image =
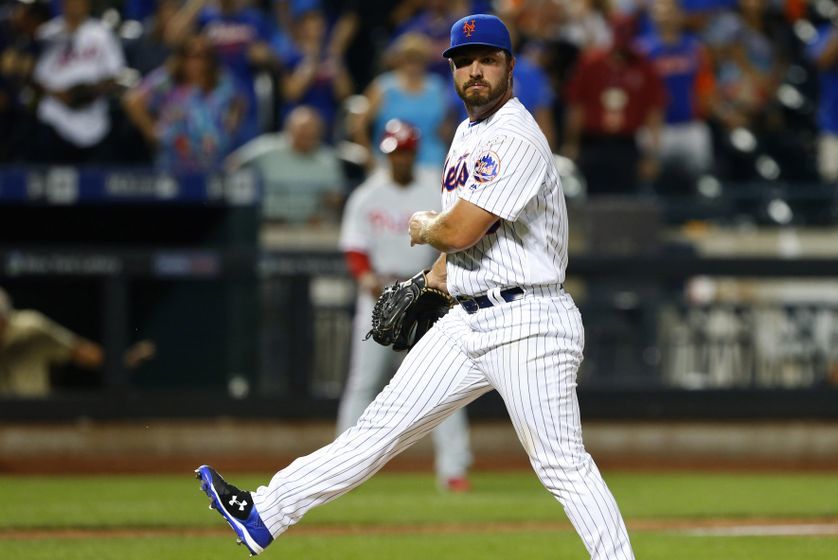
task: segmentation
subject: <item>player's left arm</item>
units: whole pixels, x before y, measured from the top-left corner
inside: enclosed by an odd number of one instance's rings
[[[455,253],[469,248],[476,244],[499,219],[496,215],[462,198],[458,198],[454,205],[440,213],[432,211],[423,211],[414,213],[410,219],[409,228],[411,239],[411,245],[429,244],[443,253]]]

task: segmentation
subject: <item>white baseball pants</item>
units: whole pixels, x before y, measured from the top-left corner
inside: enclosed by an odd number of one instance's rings
[[[356,425],[341,434],[334,442],[290,464],[254,493],[254,503],[265,525],[275,537],[300,520],[309,509],[334,499],[363,483],[396,455],[411,445],[458,409],[494,388],[501,394],[519,438],[539,479],[563,506],[593,560],[632,560],[634,556],[618,506],[583,444],[576,392],[576,374],[582,359],[584,333],[580,314],[571,297],[560,290],[541,297],[528,294],[521,300],[484,309],[470,315],[458,306],[438,322],[407,356],[395,376],[362,415]]]

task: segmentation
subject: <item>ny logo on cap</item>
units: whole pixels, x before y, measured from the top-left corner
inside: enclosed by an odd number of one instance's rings
[[[464,22],[463,27],[463,31],[466,36],[467,37],[471,37],[472,34],[475,30],[475,20],[473,19],[470,21]]]

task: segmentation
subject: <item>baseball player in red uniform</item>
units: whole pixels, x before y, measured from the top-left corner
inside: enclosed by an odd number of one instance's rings
[[[442,54],[450,60],[455,86],[470,116],[459,125],[448,154],[442,181],[442,211],[425,210],[412,215],[409,225],[411,245],[430,245],[442,253],[427,276],[429,286],[448,291],[460,303],[436,323],[411,350],[388,386],[381,392],[353,426],[324,447],[278,471],[267,485],[248,493],[228,483],[206,464],[196,471],[211,502],[253,553],[260,552],[313,507],[337,498],[367,480],[389,460],[425,435],[457,410],[489,391],[498,390],[534,469],[546,489],[561,503],[593,560],[632,560],[634,556],[618,506],[583,444],[575,378],[582,359],[584,332],[581,316],[571,296],[563,288],[567,258],[567,214],[560,178],[548,144],[533,118],[511,93],[514,62],[508,30],[496,16],[478,14],[465,17],[451,27],[451,46]]]
[[[359,285],[352,341],[352,357],[346,386],[340,403],[338,419],[338,435],[353,426],[396,369],[406,355],[364,339],[371,328],[371,315],[375,302],[385,285],[410,276],[433,263],[437,253],[431,246],[417,246],[409,249],[408,221],[417,209],[440,208],[439,171],[416,166],[415,161],[420,142],[419,131],[408,123],[394,119],[387,123],[379,148],[388,157],[386,168],[380,168],[352,193],[347,203],[342,222],[340,245],[346,256],[348,268]],[[432,432],[435,450],[437,478],[440,488],[455,492],[468,491],[467,469],[471,461],[467,421],[464,409],[459,409]]]

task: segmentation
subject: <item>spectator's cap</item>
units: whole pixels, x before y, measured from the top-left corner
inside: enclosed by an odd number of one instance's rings
[[[386,123],[384,133],[381,141],[379,145],[380,150],[386,155],[398,150],[404,150],[417,151],[420,138],[420,134],[419,130],[404,121],[397,119],[391,119]]]
[[[11,300],[7,293],[4,289],[0,288],[0,318],[6,317],[11,313],[13,309]]]
[[[471,45],[477,45],[493,47],[512,53],[512,48],[510,34],[506,26],[498,17],[488,14],[474,14],[462,18],[453,24],[450,33],[450,47],[442,53],[442,57],[451,58],[456,49]]]

